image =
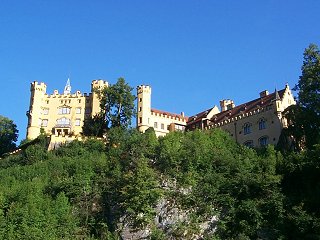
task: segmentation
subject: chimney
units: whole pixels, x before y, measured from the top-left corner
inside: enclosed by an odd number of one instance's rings
[[[221,111],[224,111],[232,109],[235,107],[234,101],[229,99],[224,99],[226,100],[221,100],[220,103]]]
[[[265,91],[260,92],[260,98],[262,98],[269,95],[269,92],[267,90],[263,90]]]
[[[181,112],[181,116],[184,117],[185,116],[184,112]]]

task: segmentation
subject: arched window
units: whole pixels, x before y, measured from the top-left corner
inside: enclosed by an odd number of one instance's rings
[[[252,133],[251,132],[251,125],[253,124],[249,123],[245,123],[243,127],[244,135]]]
[[[253,146],[253,141],[251,140],[247,140],[249,141],[244,142],[244,145],[247,147],[252,148]]]
[[[59,119],[57,121],[58,126],[59,125],[70,125],[70,119],[64,117]]]
[[[268,144],[268,140],[269,140],[268,136],[264,136],[260,138],[259,139],[258,141],[260,146],[263,147],[267,145]]]
[[[266,120],[262,118],[258,120],[260,121],[258,122],[259,126],[259,130],[265,129],[266,127]]]

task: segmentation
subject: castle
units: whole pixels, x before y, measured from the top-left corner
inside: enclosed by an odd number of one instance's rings
[[[149,127],[153,127],[155,131],[157,137],[165,135],[171,131],[180,130],[184,131],[187,123],[188,118],[184,116],[184,113],[179,114],[175,114],[167,112],[154,109],[151,108],[151,87],[149,86],[141,85],[137,87],[137,127],[140,132],[145,132]]]
[[[27,112],[28,121],[27,134],[27,139],[34,139],[39,136],[41,129],[47,134],[51,136],[51,144],[59,143],[74,139],[81,136],[83,121],[86,117],[91,117],[100,112],[100,104],[98,96],[94,89],[100,89],[108,86],[108,82],[101,80],[93,80],[91,84],[91,93],[87,94],[82,94],[79,90],[71,94],[71,88],[70,81],[69,78],[62,94],[59,94],[58,90],[54,90],[53,94],[47,94],[46,89],[47,87],[45,83],[35,81],[31,83],[31,89],[30,106]]]
[[[140,132],[144,132],[150,127],[154,128],[157,137],[163,136],[172,131],[183,131],[199,129],[203,130],[215,128],[220,128],[228,132],[238,143],[243,144],[249,147],[257,147],[269,144],[277,145],[282,129],[287,127],[287,122],[282,113],[287,107],[296,103],[288,85],[283,89],[278,91],[276,90],[270,94],[267,90],[260,92],[260,97],[250,101],[236,106],[233,100],[228,99],[220,101],[220,109],[216,106],[196,114],[190,117],[186,117],[182,111],[180,114],[170,113],[165,111],[157,110],[151,107],[151,87],[147,85],[141,85],[137,87],[137,128]],[[56,143],[61,143],[73,140],[81,137],[82,128],[84,119],[88,117],[92,117],[100,112],[100,104],[98,95],[93,89],[101,89],[109,86],[108,82],[101,80],[93,80],[91,84],[91,93],[87,94],[82,94],[79,90],[72,94],[69,78],[62,94],[55,90],[50,96],[46,92],[47,85],[35,81],[31,83],[31,89],[30,106],[27,112],[28,119],[27,136],[28,139],[34,139],[39,136],[41,129],[51,137],[49,149],[54,148]]]
[[[288,85],[283,89],[270,94],[267,90],[261,92],[259,98],[250,101],[236,106],[233,100],[228,99],[220,101],[220,109],[216,106],[196,114],[190,117],[186,117],[183,113],[179,114],[170,113],[163,111],[156,110],[151,108],[151,87],[142,85],[137,87],[137,104],[138,108],[137,121],[137,127],[139,131],[143,132],[150,127],[153,127],[157,136],[162,136],[171,131],[181,130],[182,131],[187,130],[220,128],[228,132],[238,143],[243,144],[249,147],[255,147],[264,146],[268,144],[276,145],[280,136],[282,128],[287,127],[287,122],[282,113],[287,107],[296,103]]]

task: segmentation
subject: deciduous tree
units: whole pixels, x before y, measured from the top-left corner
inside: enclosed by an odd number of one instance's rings
[[[133,88],[126,83],[124,78],[119,78],[116,84],[104,88],[98,91],[100,95],[100,102],[101,112],[105,119],[107,128],[114,127],[120,127],[118,126],[128,127],[131,123],[131,119],[134,115],[135,111],[134,103],[135,97],[132,93]]]
[[[16,124],[13,123],[13,121],[6,117],[0,115],[0,156],[15,149],[16,145],[15,143],[17,140],[18,136],[18,132]]]

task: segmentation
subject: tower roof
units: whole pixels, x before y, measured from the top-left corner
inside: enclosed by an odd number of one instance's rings
[[[276,88],[275,90],[275,100],[281,100],[281,99],[277,90]]]
[[[67,82],[64,89],[64,94],[67,95],[65,94],[70,94],[71,92],[70,77],[69,79],[68,77]]]

